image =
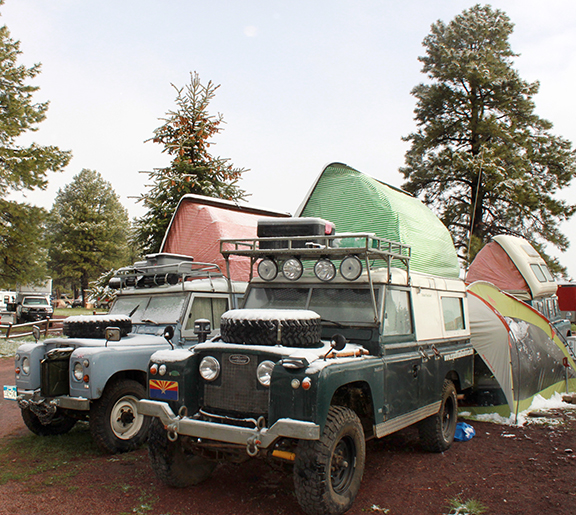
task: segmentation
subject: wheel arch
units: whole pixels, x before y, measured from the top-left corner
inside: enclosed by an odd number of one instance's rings
[[[335,390],[330,401],[330,406],[339,406],[346,407],[354,411],[361,421],[366,437],[371,437],[374,433],[375,417],[372,390],[368,382],[359,380],[341,385]]]
[[[141,370],[135,369],[131,369],[129,370],[123,370],[117,371],[110,376],[108,378],[101,388],[99,388],[97,392],[98,396],[97,398],[100,398],[107,387],[114,382],[125,379],[129,379],[134,380],[138,382],[147,390],[147,383],[146,381],[147,377],[146,372]]]
[[[462,389],[460,377],[457,371],[453,370],[451,370],[446,374],[445,379],[448,380],[452,381],[456,389],[457,393],[461,393]]]

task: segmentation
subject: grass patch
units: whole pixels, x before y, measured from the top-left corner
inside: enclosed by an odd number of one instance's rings
[[[459,496],[455,498],[448,501],[450,512],[446,515],[482,515],[487,513],[488,508],[484,504],[477,500],[471,499],[464,501]]]
[[[92,439],[90,432],[86,423],[78,423],[69,433],[62,435],[43,437],[32,434],[8,440],[0,450],[0,461],[3,465],[0,469],[0,484],[4,484],[10,480],[19,481],[26,481],[39,474],[46,474],[43,482],[47,485],[60,483],[76,475],[77,471],[76,467],[71,466],[71,462],[88,455],[97,456],[101,454]]]

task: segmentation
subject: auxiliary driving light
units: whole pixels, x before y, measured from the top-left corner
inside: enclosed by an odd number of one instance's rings
[[[361,274],[363,269],[361,260],[356,256],[348,256],[341,261],[340,268],[340,273],[344,279],[351,281],[357,280]]]
[[[278,268],[275,262],[271,259],[263,259],[259,263],[257,268],[258,274],[263,280],[268,281],[275,279],[278,273]]]
[[[314,272],[317,278],[322,281],[327,282],[331,281],[335,277],[336,273],[336,268],[334,264],[330,260],[326,259],[319,259],[314,266]]]
[[[293,257],[286,260],[282,267],[282,272],[285,278],[289,280],[294,281],[298,280],[302,276],[303,270],[303,266],[301,261],[297,258]]]

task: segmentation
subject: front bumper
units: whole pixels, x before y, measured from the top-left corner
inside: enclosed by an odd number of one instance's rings
[[[37,405],[47,405],[59,408],[81,411],[89,411],[90,407],[90,400],[85,398],[79,397],[62,396],[51,398],[42,397],[39,389],[37,390],[18,390],[17,402],[22,409],[29,407],[30,404]]]
[[[251,428],[241,427],[220,423],[193,419],[185,416],[175,415],[171,408],[166,402],[143,399],[138,402],[138,413],[159,418],[166,427],[169,439],[176,439],[177,435],[184,435],[203,439],[247,446],[248,453],[252,455],[259,448],[267,449],[280,437],[308,440],[318,440],[320,436],[320,426],[311,422],[288,419],[279,419],[270,427],[257,427]]]

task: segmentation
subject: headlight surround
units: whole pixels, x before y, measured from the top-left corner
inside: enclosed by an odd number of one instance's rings
[[[199,372],[202,378],[208,381],[213,381],[218,378],[221,369],[219,361],[215,358],[211,356],[205,356],[202,360],[199,366]]]
[[[24,357],[22,360],[21,369],[23,374],[24,374],[28,375],[30,372],[30,361],[28,357]]]
[[[83,368],[82,364],[80,362],[76,362],[74,365],[73,372],[74,378],[78,381],[82,381],[84,375]]]
[[[272,371],[275,365],[275,363],[269,360],[267,360],[260,363],[257,368],[257,378],[260,384],[264,386],[268,387],[270,386]]]

